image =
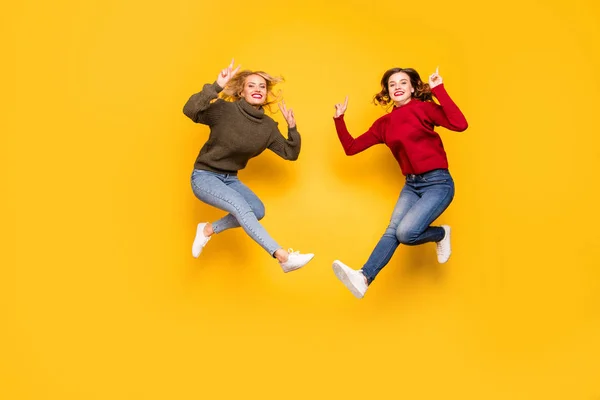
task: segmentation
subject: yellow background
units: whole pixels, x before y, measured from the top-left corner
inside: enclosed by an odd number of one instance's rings
[[[551,1],[511,0],[502,2],[430,0],[425,2],[371,1],[125,1],[107,0],[39,2],[26,0],[5,5],[2,15],[2,216],[3,226],[0,285],[0,399],[302,399],[306,398],[600,400],[600,296],[598,186],[600,147],[598,124],[600,9],[594,0]],[[334,278],[330,263],[337,258],[358,269],[384,230],[403,181],[389,150],[382,145],[354,157],[344,156],[332,123],[333,105],[349,94],[348,129],[357,136],[384,112],[369,103],[385,68],[411,65],[426,78],[439,64],[447,89],[468,118],[471,127],[462,134],[441,130],[457,189],[455,200],[439,221],[453,225],[453,255],[448,264],[437,265],[433,244],[400,249],[360,302]],[[315,259],[302,271],[283,275],[276,263],[239,229],[214,237],[198,260],[190,252],[196,223],[223,215],[195,198],[188,183],[194,159],[209,130],[186,119],[180,110],[187,99],[234,58],[246,68],[261,69],[286,78],[280,89],[295,112],[304,145],[299,160],[290,164],[267,151],[239,175],[264,200],[268,212],[263,224],[282,245],[316,253]]]

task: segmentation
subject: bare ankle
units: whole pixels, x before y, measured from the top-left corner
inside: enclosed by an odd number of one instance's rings
[[[214,231],[211,223],[207,223],[204,227],[203,232],[204,236],[209,237],[213,235],[214,233]]]
[[[284,263],[288,261],[289,256],[288,252],[281,248],[277,250],[276,250],[274,254],[275,258],[281,263]]]

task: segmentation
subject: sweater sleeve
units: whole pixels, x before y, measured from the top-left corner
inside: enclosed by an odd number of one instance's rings
[[[378,119],[369,129],[369,130],[356,138],[353,138],[348,131],[344,119],[344,114],[336,118],[334,116],[334,121],[338,137],[344,149],[346,155],[351,156],[363,151],[376,144],[384,143],[382,128],[382,118]]]
[[[211,102],[215,99],[217,99],[218,95],[223,89],[215,82],[212,84],[205,84],[201,92],[192,95],[183,107],[183,113],[196,123],[200,123],[211,126],[216,122],[221,114],[223,100],[217,100],[217,102]]]
[[[432,102],[427,102],[427,114],[434,124],[448,129],[454,131],[461,132],[467,129],[468,124],[463,114],[447,93],[443,84],[433,87],[432,93],[437,98],[440,103],[439,105]]]
[[[292,128],[288,128],[288,137],[287,139],[282,135],[275,122],[271,141],[267,148],[284,159],[292,161],[297,160],[299,156],[301,147],[301,137],[296,127]]]

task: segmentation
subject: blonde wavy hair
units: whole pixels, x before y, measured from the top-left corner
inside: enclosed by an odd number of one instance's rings
[[[272,111],[270,107],[273,104],[281,100],[281,89],[276,92],[274,90],[275,85],[284,81],[284,78],[279,76],[275,77],[263,71],[256,71],[244,70],[239,72],[226,84],[224,89],[221,94],[221,96],[224,100],[231,101],[236,101],[241,99],[241,93],[243,92],[246,78],[252,75],[257,75],[265,79],[267,86],[267,97],[262,106],[267,108]]]

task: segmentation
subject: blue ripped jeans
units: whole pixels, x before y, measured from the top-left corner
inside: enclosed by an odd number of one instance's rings
[[[239,179],[236,175],[214,173],[214,172],[194,169],[191,178],[192,189],[196,197],[206,203],[229,213],[226,216],[212,223],[213,232],[217,233],[241,226],[251,238],[273,256],[276,250],[282,248],[271,237],[259,222],[265,215],[265,209],[261,200],[245,185]]]
[[[393,212],[388,227],[363,267],[362,271],[370,284],[379,272],[385,267],[400,244],[417,245],[429,242],[438,242],[444,238],[445,232],[443,228],[429,226],[433,221],[437,219],[452,201],[454,194],[454,182],[447,169],[439,169],[418,175],[407,174],[405,183]]]

